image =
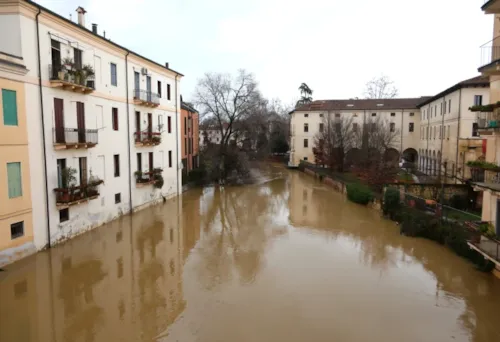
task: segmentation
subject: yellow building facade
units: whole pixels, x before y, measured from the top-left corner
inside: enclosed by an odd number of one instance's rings
[[[0,53],[0,185],[0,267],[34,252],[35,248],[33,242],[33,226],[30,173],[25,93],[25,85],[19,78],[25,69],[20,58]]]

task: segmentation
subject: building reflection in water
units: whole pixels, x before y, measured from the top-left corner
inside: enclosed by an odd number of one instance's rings
[[[24,260],[0,274],[0,341],[150,341],[156,339],[178,317],[185,307],[182,279],[184,261],[200,236],[199,198],[191,197],[187,208],[183,208],[182,198],[167,201],[165,204],[127,216],[57,247]],[[183,217],[190,220],[188,225],[183,225]]]

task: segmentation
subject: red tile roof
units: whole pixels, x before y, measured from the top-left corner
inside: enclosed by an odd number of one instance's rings
[[[386,110],[409,109],[418,109],[418,105],[422,102],[427,100],[430,97],[421,97],[417,98],[407,98],[385,99],[363,99],[341,100],[318,100],[308,104],[298,107],[293,111],[330,111],[353,110]]]

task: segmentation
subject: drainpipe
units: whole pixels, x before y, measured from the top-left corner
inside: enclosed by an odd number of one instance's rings
[[[441,131],[441,144],[440,149],[439,168],[439,177],[441,177],[441,165],[443,158],[443,149],[445,128],[444,127],[444,119],[445,115],[444,106],[442,102],[441,107],[443,111],[442,116],[442,123],[440,131]],[[446,96],[443,97],[444,103],[446,103]],[[445,168],[444,175],[445,177],[443,178],[446,178],[446,170]]]
[[[456,156],[455,160],[456,168],[458,167],[458,161],[459,163],[458,156],[459,150],[460,130],[461,109],[461,97],[462,89],[460,89],[459,92],[459,96],[458,115],[458,122],[457,137],[456,152]],[[464,164],[462,167],[462,179],[465,179],[465,175]],[[455,185],[457,182],[457,177],[455,177]]]
[[[132,171],[131,166],[131,151],[130,134],[130,130],[129,99],[129,91],[128,86],[129,88],[128,75],[128,56],[131,52],[127,50],[127,54],[125,55],[125,59],[126,91],[126,105],[127,111],[126,109],[127,117],[127,142],[128,148],[127,153],[128,151],[129,170],[128,174],[129,186],[129,200],[130,214],[133,214],[132,191],[132,182],[131,175]]]
[[[46,247],[51,249],[51,242],[50,219],[49,207],[48,184],[48,176],[47,161],[46,146],[45,127],[44,112],[43,93],[42,84],[41,61],[40,43],[39,28],[39,18],[38,18],[41,13],[41,9],[39,6],[38,12],[35,17],[36,27],[37,43],[38,65],[39,92],[41,113],[42,133],[42,146],[43,154],[44,172],[45,194],[45,205],[47,220],[47,243]]]
[[[177,195],[179,195],[181,191],[179,189],[179,173],[178,152],[179,146],[178,148],[179,143],[178,138],[179,131],[178,126],[178,92],[177,79],[179,75],[180,74],[176,73],[175,80],[175,110],[176,116],[175,114],[176,121],[175,119],[176,135],[176,173],[177,191]]]
[[[402,123],[401,130],[401,134],[400,151],[400,157],[404,156],[403,155],[403,139],[404,123],[404,108],[402,111],[401,123]]]

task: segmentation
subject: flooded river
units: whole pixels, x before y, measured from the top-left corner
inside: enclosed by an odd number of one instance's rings
[[[188,191],[180,198],[120,219],[59,246],[12,265],[0,274],[0,342],[35,341],[225,341],[229,342],[264,341],[384,341],[464,341],[487,342],[500,341],[500,280],[475,270],[472,265],[433,242],[400,236],[397,225],[381,218],[379,213],[348,202],[340,195],[303,174],[278,167],[264,169],[262,182],[250,186]]]

